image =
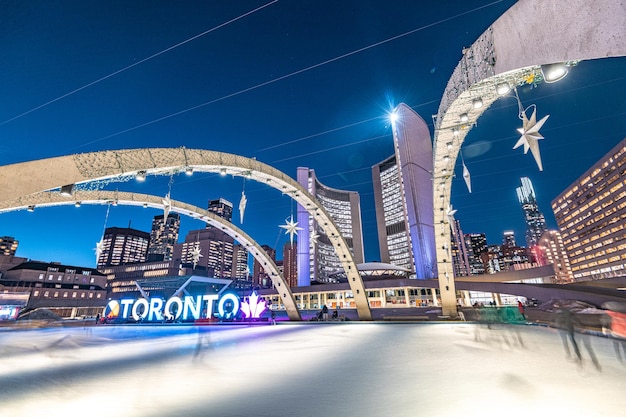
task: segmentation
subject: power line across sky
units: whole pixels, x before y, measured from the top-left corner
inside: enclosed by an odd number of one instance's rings
[[[6,17],[0,42],[4,55],[0,99],[0,163],[7,164],[80,152],[143,147],[180,147],[209,149],[255,157],[294,177],[297,166],[309,166],[330,187],[357,191],[361,194],[367,260],[378,259],[370,167],[394,153],[387,113],[400,102],[409,104],[428,122],[437,111],[440,98],[464,47],[471,45],[490,24],[516,1],[458,1],[425,5],[407,0],[394,1],[393,7],[379,0],[353,2],[315,1],[246,1],[235,3],[198,3],[138,2],[103,5],[96,2],[71,2],[61,7],[39,2],[35,8],[15,1],[0,4],[0,15]],[[529,176],[535,185],[541,208],[550,217],[549,201],[624,136],[624,99],[614,92],[626,89],[624,58],[580,63],[563,82],[518,92],[524,105],[536,104],[538,115],[551,114],[544,128],[544,171],[539,173],[530,156],[513,150],[520,125],[514,98],[503,98],[486,112],[466,140],[462,154],[475,179],[474,193],[468,193],[458,172],[453,184],[453,201],[459,219],[474,232],[486,232],[489,240],[497,243],[503,230],[513,229],[522,238],[523,219],[514,197],[521,176]],[[20,240],[19,256],[91,266],[94,262],[93,249],[105,222],[105,207],[81,208],[80,215],[72,207],[0,215],[0,235],[11,235]],[[273,245],[292,204],[284,196],[273,194],[258,184],[244,184],[249,198],[245,229],[261,243]],[[209,199],[223,197],[237,203],[243,186],[242,180],[208,175],[174,179],[172,197],[204,207]],[[146,231],[155,212],[115,207],[106,220],[107,226],[133,226]],[[154,178],[142,184],[123,184],[141,193],[166,194],[167,180]],[[57,224],[69,224],[62,236],[54,236]],[[183,232],[202,225],[183,221]],[[498,207],[499,216],[483,216]]]

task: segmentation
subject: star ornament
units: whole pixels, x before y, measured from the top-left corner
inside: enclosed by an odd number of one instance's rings
[[[289,234],[290,236],[290,243],[293,244],[293,239],[294,235],[297,235],[297,232],[303,230],[303,228],[297,226],[298,224],[299,223],[293,221],[293,217],[288,218],[290,219],[286,219],[286,224],[284,225],[279,225],[279,227],[285,229],[285,234]]]
[[[201,250],[199,246],[195,246],[191,253],[193,265],[194,270],[195,269],[197,264],[198,264],[201,257],[203,257],[202,253],[201,255]]]
[[[96,243],[95,251],[96,257],[96,261],[98,261],[104,249],[104,243],[102,238],[100,241]]]
[[[247,203],[247,198],[244,191],[242,191],[242,194],[241,199],[239,205],[240,219],[240,223],[243,224],[244,220],[244,214]]]
[[[164,212],[164,218],[166,222],[168,216],[171,209],[171,203],[170,194],[168,193],[162,201]]]
[[[537,122],[536,119],[536,109],[533,109],[530,119],[528,119],[525,112],[522,112],[522,120],[523,124],[522,128],[517,129],[521,136],[513,148],[516,149],[524,144],[524,155],[530,150],[541,172],[543,170],[541,158],[538,141],[545,138],[539,133],[539,130],[543,125],[550,115],[547,115]]]

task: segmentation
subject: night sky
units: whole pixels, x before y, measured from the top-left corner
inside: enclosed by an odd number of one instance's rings
[[[490,24],[516,1],[472,1],[420,2],[412,0],[212,1],[72,1],[62,2],[7,0],[0,3],[0,165],[85,152],[143,147],[181,147],[206,149],[255,157],[295,178],[297,166],[313,167],[322,182],[331,187],[360,192],[367,262],[379,260],[370,167],[394,153],[387,113],[403,101],[424,118],[433,132],[432,117],[464,47],[470,46]],[[524,175],[531,179],[550,228],[556,228],[549,202],[626,136],[626,57],[580,62],[563,81],[518,90],[524,108],[536,103],[538,118],[551,115],[541,130],[546,139],[540,142],[544,171],[539,171],[530,153],[514,149],[521,123],[515,98],[510,94],[487,109],[467,138],[461,152],[472,175],[473,193],[466,191],[458,161],[451,199],[464,233],[486,233],[489,243],[499,243],[504,230],[514,230],[519,244],[524,244],[524,221],[514,190]],[[163,211],[130,207],[108,207],[83,205],[0,214],[0,234],[19,239],[18,257],[95,267],[94,247],[106,227],[132,227],[149,232],[153,216]],[[236,208],[243,188],[249,200],[242,226],[235,208],[233,221],[261,244],[282,248],[289,238],[278,226],[297,210],[291,200],[262,184],[217,175],[196,173],[193,177],[174,176],[171,198],[206,208],[208,199],[227,198]],[[169,177],[149,177],[145,183],[119,183],[106,188],[165,196]],[[204,224],[183,217],[180,238]]]

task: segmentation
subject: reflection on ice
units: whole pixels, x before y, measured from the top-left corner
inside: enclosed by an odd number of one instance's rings
[[[621,387],[626,368],[615,356],[612,341],[606,338],[585,335],[602,370],[591,367],[580,367],[566,360],[558,330],[534,326],[501,324],[491,326],[469,323],[426,324],[422,323],[336,323],[266,326],[97,326],[89,328],[0,331],[0,416],[170,416],[174,415],[197,416],[300,416],[358,415],[363,416],[437,416],[482,415],[492,410],[506,410],[506,416],[525,416],[539,411],[559,415],[616,415],[626,406]]]

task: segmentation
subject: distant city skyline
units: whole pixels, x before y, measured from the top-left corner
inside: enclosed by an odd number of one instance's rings
[[[112,149],[155,147],[182,147],[214,150],[257,158],[296,179],[297,167],[310,167],[325,186],[360,193],[365,261],[379,260],[371,168],[394,152],[388,113],[397,105],[404,102],[426,121],[433,136],[432,115],[436,114],[445,87],[465,49],[516,1],[453,1],[425,6],[411,0],[398,0],[393,7],[381,0],[366,0],[357,3],[324,1],[276,2],[250,0],[234,3],[187,3],[180,5],[142,1],[106,5],[91,0],[60,5],[11,2],[0,4],[3,20],[3,75],[0,79],[0,165],[71,154]],[[489,243],[499,243],[505,230],[514,230],[518,242],[525,233],[524,217],[514,193],[521,177],[530,177],[549,230],[557,227],[549,203],[626,135],[626,57],[579,62],[562,82],[519,88],[519,97],[524,107],[537,104],[537,117],[551,116],[542,128],[541,150],[544,170],[539,172],[531,155],[512,149],[519,137],[518,105],[512,94],[499,100],[486,111],[466,139],[460,153],[472,176],[472,194],[464,185],[459,157],[452,187],[452,203],[464,233],[484,233]],[[149,233],[153,217],[164,212],[152,208],[90,206],[43,208],[0,214],[0,235],[13,236],[19,243],[16,256],[93,268],[96,262],[94,249],[106,227],[132,227]],[[289,238],[279,226],[296,211],[293,203],[280,193],[242,178],[195,174],[110,184],[107,189],[166,196],[205,208],[208,201],[223,198],[234,203],[233,222],[260,243],[280,250]],[[203,223],[181,216],[180,236],[204,227]],[[237,204],[244,189],[249,200],[241,223]]]

